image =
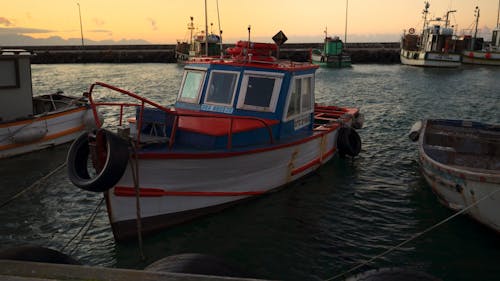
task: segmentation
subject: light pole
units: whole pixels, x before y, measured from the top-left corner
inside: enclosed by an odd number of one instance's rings
[[[345,28],[344,43],[345,45],[347,42],[347,31],[348,15],[348,0],[346,0],[346,9],[345,24]]]
[[[84,43],[83,32],[82,23],[81,12],[80,5],[81,4],[77,3],[79,11],[80,28],[81,32],[81,38],[82,50],[84,47]]]

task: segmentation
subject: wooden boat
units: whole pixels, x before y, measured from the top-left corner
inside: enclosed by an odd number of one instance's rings
[[[414,125],[409,137],[419,143],[419,158],[423,175],[440,201],[448,208],[458,211],[476,203],[478,204],[466,212],[471,217],[495,230],[500,232],[500,191],[500,151],[500,125],[490,125],[477,122],[457,120],[425,120]]]
[[[492,34],[491,41],[487,44],[485,43],[483,38],[479,38],[476,36],[480,14],[478,6],[476,8],[476,16],[475,31],[473,35],[464,36],[464,38],[466,49],[462,53],[462,62],[466,64],[490,65],[495,66],[500,66],[500,25],[497,18],[497,26],[493,29]],[[499,4],[499,15],[500,13],[500,2]]]
[[[363,118],[358,109],[315,104],[314,89],[315,70],[319,67],[308,62],[280,61],[270,55],[277,45],[244,41],[235,45],[245,50],[231,49],[231,58],[194,58],[186,66],[175,106],[167,108],[128,91],[98,81],[89,88],[89,99],[93,109],[104,106],[116,106],[120,108],[118,133],[102,128],[89,135],[84,134],[74,142],[68,154],[68,172],[70,180],[80,188],[104,193],[113,233],[117,242],[137,236],[137,218],[140,217],[142,233],[148,233],[226,208],[240,201],[272,192],[310,173],[329,160],[337,153],[354,156],[360,152],[361,141],[354,128],[361,128]],[[91,98],[95,86],[110,88],[137,101],[131,103],[101,103]],[[134,117],[125,125],[126,116],[121,114],[123,107],[135,105]],[[86,166],[91,161],[98,172]]]
[[[460,40],[455,39],[453,28],[449,28],[449,14],[456,11],[447,11],[445,20],[438,18],[427,20],[428,9],[430,6],[428,2],[425,2],[423,32],[419,35],[415,34],[415,28],[410,28],[408,34],[404,33],[401,40],[400,59],[402,64],[415,66],[432,67],[458,67],[461,63],[461,58],[460,49],[456,47]],[[445,22],[444,27],[440,26],[442,21]],[[429,23],[434,23],[431,27]]]
[[[351,57],[344,52],[344,45],[338,36],[332,37],[325,36],[323,50],[313,49],[311,57],[313,63],[322,66],[336,68],[347,67],[351,67]]]
[[[50,147],[72,141],[82,133],[88,125],[92,127],[95,123],[91,110],[89,110],[87,101],[85,97],[72,97],[64,95],[60,91],[56,93],[37,96],[33,96],[32,89],[30,58],[32,54],[24,50],[18,49],[2,49],[0,53],[0,158],[5,158]]]

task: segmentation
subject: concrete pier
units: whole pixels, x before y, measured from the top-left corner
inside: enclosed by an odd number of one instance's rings
[[[74,46],[24,46],[2,47],[6,49],[11,48],[18,48],[31,51],[36,54],[32,59],[32,63],[37,64],[70,63],[175,63],[175,44],[169,45],[100,45]],[[400,63],[399,56],[399,43],[347,43],[345,46],[345,52],[351,55],[352,63],[381,63],[385,64],[396,63]],[[322,49],[322,43],[293,43],[291,44],[284,44],[280,50],[280,58],[299,60],[308,60],[310,49]],[[231,47],[228,43],[224,48]]]
[[[11,281],[54,281],[58,280],[87,281],[139,281],[199,281],[203,280],[214,281],[258,281],[263,279],[254,279],[226,277],[202,275],[174,273],[156,272],[138,270],[111,268],[97,267],[74,265],[43,263],[8,260],[0,260],[0,280]]]

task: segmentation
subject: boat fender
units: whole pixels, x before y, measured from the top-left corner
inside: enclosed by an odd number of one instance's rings
[[[353,118],[352,124],[351,126],[356,129],[361,129],[363,127],[364,121],[364,114],[360,113],[358,113],[354,115],[354,120]]]
[[[354,275],[344,280],[349,281],[398,281],[402,280],[409,281],[441,281],[441,279],[435,277],[423,272],[407,268],[383,268],[377,269],[369,270],[365,272]]]
[[[93,110],[91,109],[87,109],[83,116],[83,123],[87,131],[90,131],[98,128],[97,124],[94,117]],[[104,121],[104,116],[98,111],[97,110],[97,115],[99,119],[99,124],[101,124],[102,125]]]
[[[21,246],[9,248],[0,251],[0,259],[16,260],[21,261],[41,262],[45,263],[66,264],[73,264],[77,265],[80,264],[78,261],[67,255],[55,250],[48,248],[37,246],[25,245],[27,246]]]
[[[348,127],[341,127],[339,131],[337,139],[337,147],[341,156],[348,155],[353,157],[358,155],[361,150],[361,139],[359,135],[354,128]]]
[[[416,122],[415,122],[412,126],[410,130],[409,136],[410,140],[414,141],[414,142],[418,140],[419,138],[420,132],[422,128],[422,121],[420,120]]]
[[[206,254],[192,253],[185,253],[176,255],[168,256],[150,264],[144,270],[148,271],[159,272],[182,273],[230,277],[251,277],[233,265],[218,257]]]
[[[46,126],[38,126],[34,125],[36,126],[32,126],[25,128],[24,128],[18,131],[12,135],[12,141],[15,143],[19,143],[24,144],[34,142],[41,139],[46,135],[48,131]]]
[[[75,186],[88,191],[99,192],[103,192],[108,190],[114,186],[121,178],[127,166],[129,157],[129,147],[126,140],[107,130],[103,129],[98,129],[95,134],[95,146],[98,151],[102,151],[103,155],[104,163],[94,163],[102,167],[93,178],[89,175],[88,162],[91,154],[90,143],[89,139],[93,138],[91,133],[84,133],[77,138],[72,144],[69,149],[67,160],[68,177]],[[98,154],[97,158],[100,158]]]

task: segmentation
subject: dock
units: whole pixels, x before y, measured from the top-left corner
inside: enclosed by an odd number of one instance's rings
[[[135,281],[139,280],[144,281],[200,281],[204,280],[211,281],[264,281],[260,279],[238,278],[179,273],[157,272],[141,270],[125,269],[75,265],[46,263],[6,260],[0,260],[0,280],[11,281],[61,281],[65,280],[80,281]]]
[[[6,49],[12,48],[29,50],[35,54],[31,61],[34,64],[78,63],[175,63],[175,44],[157,45],[159,44],[150,44],[146,45],[96,45],[74,46],[2,46]],[[400,63],[399,54],[399,43],[347,43],[344,50],[351,56],[352,63],[376,63],[385,64]],[[322,48],[322,43],[291,43],[283,45],[280,51],[280,58],[285,59],[292,59],[300,61],[308,60],[311,49],[318,49]],[[225,44],[224,49],[234,46],[229,44]]]

